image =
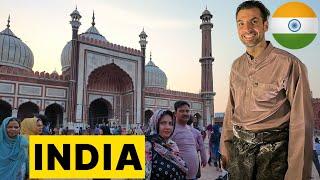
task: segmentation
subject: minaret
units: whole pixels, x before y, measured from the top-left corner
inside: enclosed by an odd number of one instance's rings
[[[211,22],[212,14],[206,9],[199,18],[203,21],[201,22],[200,28],[202,32],[202,55],[199,61],[201,64],[201,96],[203,100],[203,120],[204,125],[200,121],[200,126],[205,125],[205,126],[213,122],[214,118],[214,99],[215,92],[213,92],[213,81],[212,64],[214,60],[212,56],[211,34],[211,29],[213,28],[213,24]]]
[[[142,69],[141,89],[141,118],[140,122],[143,123],[145,122],[144,111],[145,104],[144,100],[144,96],[145,78],[145,59],[147,40],[146,40],[148,36],[147,35],[144,31],[144,27],[143,29],[139,36],[140,38],[140,39],[139,43],[141,47],[141,51],[143,55],[142,60],[142,65],[141,69]]]
[[[7,22],[7,28],[10,28],[10,14],[9,14]]]
[[[80,22],[81,16],[76,7],[76,8],[70,15],[72,19],[71,19],[70,23],[72,27],[72,43],[71,60],[70,73],[69,90],[69,94],[68,99],[69,107],[68,122],[74,123],[76,120],[77,100],[77,84],[78,70],[79,52],[78,47],[79,49],[78,38],[78,30],[81,24]]]

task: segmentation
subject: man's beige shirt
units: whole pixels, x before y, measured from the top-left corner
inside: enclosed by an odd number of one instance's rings
[[[307,179],[311,174],[312,150],[313,116],[310,87],[309,89],[306,67],[298,58],[283,50],[273,47],[269,41],[267,48],[257,57],[252,60],[246,52],[233,63],[230,77],[230,93],[225,116],[222,135],[221,148],[222,154],[227,156],[227,148],[233,136],[233,125],[239,126],[247,130],[258,131],[280,127],[289,122],[288,168],[285,179],[294,180]]]

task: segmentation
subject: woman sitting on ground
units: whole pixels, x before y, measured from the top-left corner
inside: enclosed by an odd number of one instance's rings
[[[169,179],[185,179],[185,175],[188,170],[185,163],[182,159],[178,154],[179,150],[176,143],[170,139],[173,133],[175,127],[175,123],[173,119],[173,113],[169,110],[157,110],[154,114],[150,119],[149,125],[146,138],[146,179],[158,179],[156,180],[164,179],[168,180]]]

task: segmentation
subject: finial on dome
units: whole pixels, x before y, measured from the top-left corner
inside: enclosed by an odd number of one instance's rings
[[[92,23],[91,22],[92,26],[95,26],[95,17],[94,10],[93,10]]]
[[[7,22],[9,22],[7,24],[7,28],[11,27],[10,26],[10,14],[9,14]]]
[[[152,61],[152,52],[150,50],[150,61]]]

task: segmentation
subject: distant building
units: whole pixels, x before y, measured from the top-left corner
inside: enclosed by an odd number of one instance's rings
[[[61,56],[62,74],[33,71],[34,58],[31,49],[10,30],[10,16],[6,28],[0,34],[0,121],[6,117],[12,115],[22,119],[37,114],[43,114],[47,116],[52,127],[68,126],[68,128],[93,126],[97,124],[106,123],[125,126],[132,126],[147,124],[154,111],[159,108],[173,109],[173,104],[178,100],[186,100],[191,104],[191,114],[197,116],[200,126],[212,122],[214,112],[212,63],[214,59],[212,55],[211,38],[212,23],[211,22],[212,14],[206,9],[200,17],[202,21],[200,28],[202,32],[202,53],[200,61],[202,69],[201,76],[201,93],[197,94],[170,90],[167,89],[167,76],[160,68],[156,66],[151,57],[147,65],[145,65],[145,59],[147,40],[147,34],[143,31],[139,34],[141,50],[130,48],[111,43],[106,37],[99,33],[96,27],[95,18],[93,13],[91,26],[86,32],[78,34],[81,16],[77,9],[71,13],[72,38],[63,48]]]
[[[215,122],[217,124],[221,125],[222,127],[223,123],[223,122],[225,114],[226,113],[219,112],[215,113],[214,123]]]

